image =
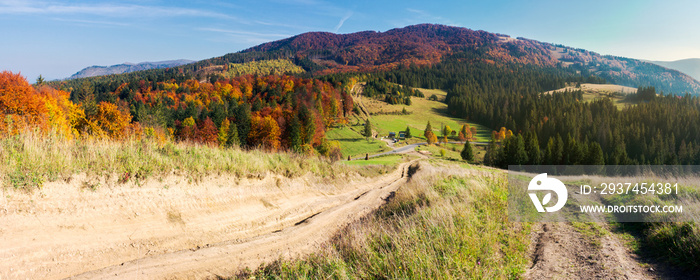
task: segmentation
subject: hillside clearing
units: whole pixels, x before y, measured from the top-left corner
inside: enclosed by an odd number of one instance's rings
[[[369,98],[361,97],[365,106],[371,114],[370,118],[380,135],[385,136],[390,132],[404,131],[407,126],[412,130],[412,134],[416,141],[425,141],[423,133],[429,120],[436,135],[441,135],[439,131],[442,126],[446,125],[455,130],[460,129],[463,124],[467,123],[471,126],[477,127],[476,141],[489,141],[492,129],[490,129],[478,124],[468,122],[462,119],[450,117],[447,112],[447,104],[443,103],[446,95],[445,91],[434,89],[418,89],[425,94],[425,98],[411,97],[412,105],[408,106],[404,105],[392,105],[384,102]],[[410,114],[387,114],[389,113],[400,112],[405,108]],[[438,101],[433,101],[426,99],[434,94],[438,97]]]
[[[544,94],[551,94],[556,92],[577,91],[583,91],[583,100],[581,101],[588,102],[602,98],[609,98],[618,109],[622,109],[634,104],[634,103],[625,100],[626,95],[638,93],[636,88],[618,85],[600,84],[581,84],[581,87],[570,86],[563,88],[544,92]]]
[[[428,122],[430,122],[436,135],[441,136],[440,128],[446,124],[453,130],[459,130],[464,123],[477,128],[477,134],[473,141],[486,142],[490,140],[492,130],[484,126],[448,116],[446,103],[441,102],[445,100],[446,92],[438,89],[424,89],[418,88],[427,98],[411,97],[412,105],[392,105],[375,99],[362,96],[358,94],[353,96],[355,101],[361,108],[362,116],[354,115],[350,125],[332,129],[326,133],[328,140],[335,140],[340,142],[344,158],[350,156],[354,158],[368,154],[375,154],[390,150],[385,143],[376,139],[367,140],[361,134],[364,128],[365,110],[369,114],[373,129],[378,138],[388,136],[389,132],[395,132],[404,131],[408,126],[411,130],[412,138],[403,140],[396,146],[398,147],[405,143],[412,144],[426,141],[423,133]],[[354,92],[362,93],[362,83],[357,83],[352,87]],[[438,101],[433,101],[426,99],[432,95],[438,96]],[[401,114],[404,108],[409,114]]]

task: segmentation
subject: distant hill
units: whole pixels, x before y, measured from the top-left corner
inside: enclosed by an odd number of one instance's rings
[[[230,76],[227,72],[232,65],[265,60],[288,60],[304,69],[304,75],[311,77],[320,77],[328,74],[341,73],[386,71],[402,67],[425,67],[437,65],[449,58],[455,58],[466,64],[475,65],[485,63],[497,66],[516,65],[532,65],[545,68],[561,68],[587,76],[593,75],[604,79],[608,83],[631,87],[654,86],[660,92],[681,94],[685,93],[700,94],[700,82],[681,72],[649,62],[628,58],[603,55],[587,50],[522,38],[513,38],[507,35],[473,30],[466,28],[432,24],[421,24],[388,30],[384,32],[366,31],[347,34],[337,34],[325,32],[308,32],[288,38],[259,45],[245,50],[168,69],[153,69],[145,73],[136,73],[120,78],[120,83],[142,80],[147,75],[151,81],[164,81],[176,78],[192,78],[202,81],[212,81]],[[119,85],[109,80],[104,81],[112,86],[104,89],[112,91]],[[66,86],[77,88],[77,80],[75,85]]]
[[[93,66],[85,68],[69,77],[68,79],[72,79],[107,75],[116,74],[120,74],[145,70],[175,67],[195,62],[191,60],[179,59],[181,60],[174,60],[154,62],[144,62],[136,64],[130,63],[126,63],[109,66]]]
[[[313,61],[315,67],[306,66],[307,70],[316,70],[316,74],[344,72],[386,70],[402,65],[430,65],[440,62],[443,57],[459,52],[469,53],[473,60],[499,64],[506,63],[531,64],[541,66],[555,66],[570,67],[578,71],[593,74],[605,79],[610,83],[633,87],[646,86],[654,86],[661,91],[679,93],[700,93],[700,83],[691,77],[676,70],[671,70],[649,62],[628,58],[603,55],[587,50],[522,38],[512,38],[507,35],[471,30],[466,28],[431,24],[420,24],[381,32],[367,31],[348,34],[336,34],[325,32],[311,32],[264,44],[242,51],[241,55],[259,53],[295,56],[299,62],[308,64]]]
[[[692,77],[696,80],[700,81],[700,58],[691,58],[689,59],[685,59],[673,61],[651,61],[652,63],[660,65],[664,67],[677,70],[686,74]]]

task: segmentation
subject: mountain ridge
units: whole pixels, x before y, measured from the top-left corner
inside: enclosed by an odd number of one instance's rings
[[[240,51],[239,53],[272,52],[285,53],[291,56],[308,58],[324,68],[316,73],[321,75],[339,72],[356,72],[388,70],[403,65],[427,66],[440,62],[442,58],[458,51],[472,52],[474,59],[492,63],[510,63],[531,64],[548,67],[571,67],[577,71],[585,72],[599,76],[611,83],[634,87],[655,86],[661,91],[681,94],[688,92],[696,94],[700,93],[700,83],[687,74],[649,62],[630,58],[599,54],[593,51],[519,37],[514,39],[507,35],[461,27],[433,24],[420,24],[391,29],[384,32],[366,31],[344,34],[338,34],[326,32],[309,32],[276,41],[266,43]]]
[[[243,50],[172,68],[151,70],[147,75],[151,81],[163,81],[182,76],[204,81],[210,81],[230,77],[226,70],[230,65],[262,60],[287,59],[304,69],[306,77],[318,77],[338,73],[362,73],[393,70],[402,67],[430,67],[457,55],[461,62],[469,64],[487,63],[501,67],[512,64],[531,65],[547,68],[560,68],[586,76],[602,77],[607,83],[633,87],[643,87],[654,86],[660,92],[681,95],[687,93],[700,95],[700,82],[681,72],[642,60],[599,54],[593,51],[519,37],[513,38],[507,35],[461,27],[433,24],[419,24],[383,31],[366,31],[344,34],[325,32],[309,32],[262,44]],[[119,78],[125,81],[142,79],[139,74]],[[117,85],[111,85],[110,90],[115,90]]]
[[[87,67],[70,76],[68,79],[82,78],[107,75],[128,73],[145,70],[175,67],[195,62],[194,60],[181,59],[176,60],[171,60],[151,62],[132,63],[128,62],[107,66],[101,66],[95,65]]]
[[[672,61],[649,61],[649,62],[671,69],[677,70],[688,75],[692,77],[696,80],[700,81],[700,58],[686,58],[688,59],[683,59]]]

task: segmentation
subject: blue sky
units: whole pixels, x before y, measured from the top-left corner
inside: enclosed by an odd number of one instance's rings
[[[700,16],[700,1],[490,1],[364,1],[283,0],[253,1],[162,1],[156,0],[134,1],[104,1],[0,0],[0,70],[20,72],[32,82],[40,74],[49,79],[65,78],[87,66],[178,59],[200,60],[238,51],[258,44],[312,31],[349,33],[366,30],[382,31],[419,23],[439,23],[563,44],[607,54],[653,60],[674,60],[700,56]]]

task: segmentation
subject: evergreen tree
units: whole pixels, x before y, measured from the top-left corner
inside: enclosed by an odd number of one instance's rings
[[[408,139],[412,137],[411,133],[410,128],[408,125],[405,130],[405,138]]]
[[[584,164],[589,165],[603,165],[605,164],[604,157],[602,149],[598,143],[597,142],[593,142],[589,144],[588,151]]]
[[[299,121],[299,119],[297,115],[295,115],[289,125],[289,133],[290,149],[293,151],[297,152],[301,151],[302,142],[301,135],[301,125]]]
[[[229,131],[226,146],[229,147],[236,147],[240,146],[240,139],[238,135],[238,129],[236,124],[235,123],[231,123],[229,129]]]
[[[543,155],[543,160],[544,164],[549,165],[555,165],[553,157],[555,147],[554,140],[554,139],[550,137],[547,142]]]
[[[470,163],[472,163],[474,160],[474,156],[472,146],[470,142],[466,140],[463,150],[461,151],[461,155],[462,159]]]
[[[578,164],[582,161],[584,156],[580,147],[576,140],[570,135],[567,135],[566,145],[564,151],[563,158],[564,164],[570,165],[574,165]]]
[[[529,132],[525,134],[525,147],[528,158],[527,164],[532,165],[537,165],[541,163],[541,157],[539,145],[537,137],[534,132]]]
[[[424,135],[429,146],[437,142],[437,137],[432,130],[432,127],[429,121],[427,122],[426,128],[424,132]]]
[[[498,156],[498,152],[497,148],[496,139],[492,136],[491,140],[488,145],[486,151],[484,158],[484,164],[488,166],[497,166]]]
[[[428,132],[431,132],[432,134],[432,127],[431,125],[429,120],[424,131],[424,135],[426,138],[427,140],[428,136]]]
[[[313,114],[306,106],[302,106],[299,114],[300,120],[302,127],[302,145],[311,145],[313,142],[313,138],[315,134],[316,127],[315,126],[314,118]]]
[[[505,138],[502,142],[503,148],[500,157],[500,161],[499,166],[502,168],[506,168],[510,165],[522,165],[528,163],[528,157],[526,152],[523,138],[521,134],[518,134],[517,136]]]
[[[250,108],[247,104],[240,107],[239,105],[236,116],[236,126],[238,131],[239,141],[238,143],[243,146],[247,146],[247,140],[251,127],[251,113]]]
[[[371,123],[369,119],[367,119],[364,126],[364,130],[363,137],[364,135],[369,142],[369,137],[370,139],[373,135],[372,134],[372,127]]]
[[[561,137],[557,134],[555,139],[553,143],[553,147],[551,156],[551,164],[554,165],[564,164],[563,161],[563,155],[564,143]]]

